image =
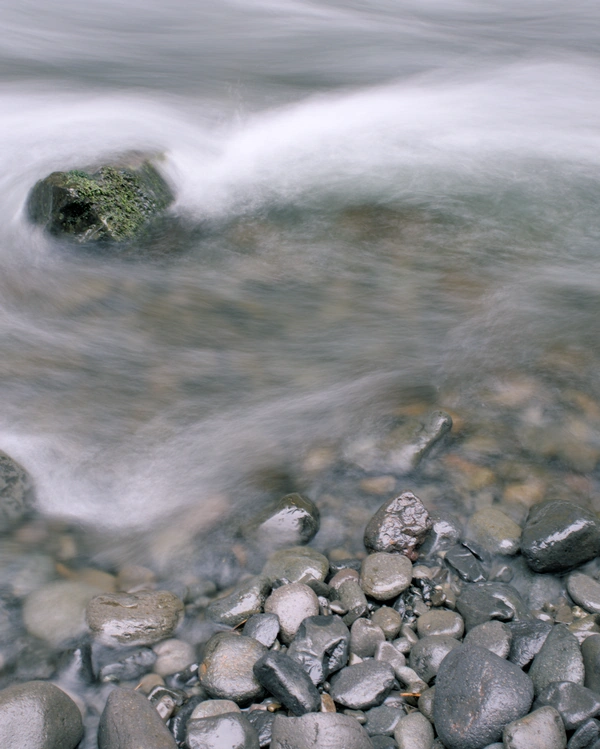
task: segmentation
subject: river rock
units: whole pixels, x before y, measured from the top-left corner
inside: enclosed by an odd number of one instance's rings
[[[451,611],[443,609],[432,609],[418,618],[417,623],[417,630],[418,634],[421,638],[433,635],[448,636],[460,639],[464,632],[464,622],[461,616]]]
[[[24,519],[31,510],[33,505],[32,484],[29,476],[23,468],[5,453],[0,450],[0,533],[11,529],[19,522]]]
[[[51,235],[66,236],[78,242],[110,241],[121,242],[131,239],[143,229],[151,219],[166,208],[174,199],[173,193],[150,159],[142,154],[131,153],[114,163],[88,169],[53,173],[36,183],[29,194],[27,205],[29,218],[36,224],[42,225]]]
[[[184,669],[195,661],[196,655],[194,646],[184,641],[177,639],[168,639],[153,646],[154,653],[158,656],[153,668],[154,672],[162,676],[168,676],[184,670]]]
[[[569,575],[567,589],[573,601],[591,613],[600,614],[600,583],[588,575],[580,572],[574,572]]]
[[[483,648],[462,646],[451,651],[443,661],[438,671],[433,712],[436,731],[447,749],[479,749],[500,739],[503,729],[506,724],[527,714],[533,699],[533,685],[529,677],[521,669]]]
[[[174,738],[165,725],[159,714],[148,699],[134,690],[116,688],[110,693],[100,720],[98,735],[98,749],[171,749],[177,748]]]
[[[373,657],[378,645],[385,642],[385,636],[381,628],[374,624],[369,619],[359,618],[352,624],[351,629],[350,652],[362,658]]]
[[[367,524],[364,536],[364,543],[367,549],[372,552],[399,552],[406,555],[411,561],[415,561],[418,556],[417,548],[424,540],[432,525],[429,513],[419,498],[411,492],[407,491],[395,498],[384,503]]]
[[[315,616],[307,618],[302,622],[293,641],[290,645],[288,651],[289,657],[297,661],[309,675],[312,681],[316,685],[323,683],[328,676],[344,667],[348,660],[350,633],[347,627],[339,616]]]
[[[245,535],[268,548],[287,546],[300,546],[309,543],[319,529],[320,523],[319,511],[315,504],[308,498],[297,493],[292,493],[285,496],[261,512],[245,531]]]
[[[506,625],[510,631],[512,636],[511,646],[508,658],[512,662],[522,668],[531,662],[541,649],[548,635],[552,629],[552,624],[548,622],[533,619],[528,621],[510,622]]]
[[[246,718],[256,731],[261,749],[267,747],[271,744],[273,723],[275,719],[275,714],[266,710],[253,710],[246,713]]]
[[[585,677],[584,678],[584,685],[600,695],[600,635],[589,635],[580,646],[584,664]]]
[[[268,652],[259,659],[254,665],[254,675],[261,685],[281,703],[297,716],[310,712],[317,712],[321,704],[320,694],[307,673],[298,662],[282,653]]]
[[[338,713],[311,713],[298,718],[286,717],[278,714],[273,722],[272,739],[270,749],[373,749],[373,745],[366,731],[355,718]]]
[[[272,647],[276,640],[280,630],[279,620],[276,614],[255,614],[248,619],[243,629],[243,634],[253,638],[268,648]]]
[[[347,612],[342,619],[350,627],[355,620],[365,615],[368,610],[368,605],[365,594],[357,581],[350,579],[342,583],[337,590],[338,599],[341,606]]]
[[[365,724],[365,729],[370,736],[379,735],[383,735],[392,736],[397,725],[401,718],[405,715],[405,711],[399,707],[388,705],[382,705],[371,709],[366,712],[367,720]]]
[[[55,685],[40,681],[32,681],[8,687],[0,692],[0,746],[4,749],[74,749],[83,736],[83,728],[81,712],[71,698]]]
[[[584,685],[584,663],[582,653],[577,638],[562,624],[556,624],[548,635],[543,645],[533,661],[529,670],[529,675],[533,682],[536,694],[538,694],[553,682],[562,681],[570,681],[580,685]]]
[[[260,749],[258,737],[256,730],[242,714],[230,713],[216,716],[190,720],[187,727],[187,733],[186,744],[189,749]]]
[[[408,662],[410,669],[411,667],[422,680],[428,683],[435,677],[438,672],[440,665],[448,653],[460,646],[458,640],[451,636],[432,635],[424,637],[415,644],[411,650]]]
[[[451,514],[443,512],[430,512],[431,528],[419,550],[422,555],[426,557],[430,557],[447,550],[459,542],[462,535],[462,526],[459,520]]]
[[[334,701],[350,709],[359,710],[367,709],[381,704],[394,685],[394,671],[388,663],[371,660],[367,660],[355,665],[346,667],[332,677],[331,682],[330,694]]]
[[[434,732],[431,724],[424,715],[417,711],[407,715],[400,720],[397,725],[394,732],[394,737],[398,745],[398,749],[431,749],[434,741]]]
[[[211,602],[206,610],[206,615],[214,621],[234,628],[254,615],[261,612],[271,587],[267,576],[261,575],[249,579],[239,584],[233,592],[227,596]]]
[[[519,593],[511,586],[503,583],[489,582],[465,585],[456,602],[456,608],[462,616],[465,622],[465,627],[467,631],[478,625],[491,620],[497,620],[505,622],[530,618],[529,612]]]
[[[488,575],[483,565],[473,552],[463,544],[457,544],[449,549],[446,554],[444,559],[447,565],[451,566],[458,574],[463,581],[474,583],[487,581]]]
[[[569,681],[551,683],[539,693],[534,704],[534,708],[542,707],[548,705],[555,708],[559,713],[567,731],[572,731],[585,721],[600,713],[600,696],[588,688]]]
[[[280,636],[283,644],[289,644],[295,636],[302,621],[308,617],[319,615],[319,601],[313,590],[306,585],[299,583],[292,583],[280,587],[273,591],[265,603],[264,609],[266,613],[271,613],[277,615],[280,625]]]
[[[466,530],[467,536],[481,544],[488,552],[506,555],[515,555],[520,549],[521,527],[504,513],[496,508],[489,507],[475,512],[470,518]]]
[[[312,580],[324,581],[329,571],[329,563],[326,557],[312,548],[299,546],[288,549],[283,549],[273,553],[269,558],[263,570],[262,574],[267,577],[272,585],[279,583],[294,583],[299,582],[306,583]]]
[[[371,615],[371,621],[382,629],[386,638],[391,640],[397,636],[400,630],[402,623],[402,617],[397,611],[390,607],[386,606],[382,606]]]
[[[239,706],[234,702],[230,700],[212,699],[210,700],[204,700],[198,703],[193,710],[190,716],[190,719],[197,719],[216,716],[231,713],[241,713]]]
[[[477,626],[470,630],[464,639],[464,645],[473,645],[486,648],[501,658],[507,658],[511,650],[512,634],[510,629],[507,625],[497,621],[489,621]]]
[[[569,740],[567,745],[567,749],[597,749],[597,744],[600,740],[600,720],[591,719],[584,722],[573,734]]]
[[[253,671],[254,664],[264,655],[267,649],[261,644],[252,638],[239,635],[229,632],[215,634],[206,645],[203,665],[201,671],[201,684],[210,696],[217,699],[229,699],[243,705],[247,704],[263,695],[263,688],[256,678]]]
[[[573,568],[597,556],[600,552],[600,522],[595,514],[572,503],[562,500],[542,502],[531,509],[523,530],[521,542],[521,551],[531,569],[537,572],[562,572]]]
[[[412,573],[412,564],[406,556],[399,554],[381,552],[368,555],[362,563],[360,578],[360,583],[363,590],[367,595],[378,600],[388,600],[397,596],[411,585]]]
[[[151,645],[170,636],[183,619],[184,607],[182,601],[172,593],[166,590],[152,591],[145,590],[130,594],[126,593],[104,594],[93,598],[87,606],[87,622],[94,637],[99,641],[109,646],[128,645]]]
[[[559,714],[553,707],[542,707],[526,716],[507,725],[504,730],[503,735],[504,749],[565,749],[567,743],[565,729]]]

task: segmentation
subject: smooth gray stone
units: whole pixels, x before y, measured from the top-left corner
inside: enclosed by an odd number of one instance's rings
[[[335,702],[351,709],[358,710],[367,709],[381,704],[394,685],[394,671],[388,663],[372,660],[368,660],[363,662],[343,669],[332,677],[331,682],[330,695]]]
[[[24,469],[4,452],[0,450],[0,533],[9,530],[26,517],[33,507],[32,483],[29,476]]]
[[[377,647],[375,654],[375,660],[389,663],[392,667],[397,676],[399,672],[399,669],[403,669],[406,665],[406,657],[401,653],[389,642],[382,642]]]
[[[365,594],[377,600],[385,601],[394,598],[410,586],[412,575],[412,563],[406,556],[396,553],[377,552],[369,555],[363,560],[360,576],[360,584]]]
[[[398,749],[398,746],[395,740],[390,736],[379,735],[375,735],[371,737],[373,749]]]
[[[243,635],[252,637],[265,646],[269,648],[273,645],[278,635],[280,627],[277,615],[273,614],[255,614],[248,619],[243,629]]]
[[[294,638],[303,620],[319,614],[319,604],[318,597],[309,586],[301,583],[290,583],[275,589],[267,599],[264,606],[264,612],[277,615],[280,625],[280,639],[285,644],[289,644]]]
[[[418,556],[417,548],[424,540],[432,524],[427,510],[419,498],[411,492],[405,492],[399,496],[384,503],[370,520],[365,528],[364,541],[365,547],[371,552],[399,552],[406,555],[411,561],[415,561]]]
[[[272,554],[263,569],[262,574],[268,578],[272,585],[279,583],[290,583],[301,582],[306,583],[312,580],[324,581],[329,571],[329,561],[324,555],[309,547],[299,546],[280,550]]]
[[[580,685],[584,685],[584,662],[578,640],[563,624],[555,624],[539,652],[535,657],[529,671],[529,675],[533,682],[536,695],[540,693],[543,689],[553,682],[562,681],[570,681]]]
[[[357,619],[365,615],[368,609],[366,597],[362,589],[356,580],[348,579],[340,585],[337,591],[340,604],[345,608],[347,612],[343,618],[344,623],[350,626]]]
[[[553,682],[540,692],[535,701],[533,707],[537,708],[549,705],[558,711],[564,723],[566,730],[571,731],[575,729],[584,722],[600,713],[600,696],[583,686],[567,681]]]
[[[350,641],[350,652],[362,658],[373,657],[379,644],[385,642],[385,635],[379,626],[373,624],[369,619],[359,618],[352,624],[350,632],[351,636]]]
[[[395,610],[388,606],[382,606],[371,615],[371,621],[382,629],[387,639],[394,639],[398,634],[402,624],[402,616]]]
[[[183,602],[171,592],[164,590],[153,591],[143,590],[136,593],[109,593],[98,595],[89,602],[86,612],[87,621],[94,637],[101,643],[109,646],[136,645],[151,645],[169,637],[183,619],[184,609]]]
[[[600,739],[600,721],[595,719],[591,719],[584,722],[573,734],[569,740],[567,745],[567,749],[592,749]]]
[[[318,508],[309,498],[297,493],[291,493],[274,502],[257,515],[255,520],[250,523],[244,534],[258,543],[271,548],[280,547],[300,546],[309,543],[319,529],[320,523],[320,516]]]
[[[264,646],[252,638],[227,632],[214,635],[207,643],[204,658],[204,670],[201,676],[201,684],[210,696],[217,699],[229,699],[243,705],[261,697],[263,693],[263,688],[254,675],[253,669],[254,665],[268,650]]]
[[[470,518],[466,529],[467,537],[479,543],[487,550],[492,553],[497,553],[505,555],[513,555],[517,553],[520,547],[521,529],[514,521],[501,511],[494,507],[489,507],[475,512]]]
[[[399,749],[431,749],[434,739],[434,732],[431,723],[420,712],[415,711],[402,718],[397,725],[394,733],[394,737],[398,745]]]
[[[211,717],[189,720],[187,728],[186,746],[190,749],[260,749],[259,739],[256,730],[243,715],[236,713],[228,713]]]
[[[512,639],[512,635],[511,631],[507,625],[501,622],[493,621],[486,622],[471,629],[464,639],[463,644],[468,645],[473,645],[486,648],[501,658],[507,658],[510,652]]]
[[[413,669],[422,680],[428,683],[435,677],[444,658],[454,649],[461,646],[459,642],[456,638],[449,636],[433,635],[425,638],[418,641],[411,650],[408,661],[409,667]]]
[[[426,557],[431,557],[439,552],[447,550],[459,542],[462,535],[462,526],[459,520],[451,514],[443,512],[432,512],[430,515],[432,526],[423,543],[420,548],[420,553]]]
[[[463,580],[467,582],[474,583],[483,582],[487,580],[488,574],[483,564],[470,549],[463,544],[459,543],[448,550],[444,558],[445,563],[451,567],[459,576]]]
[[[597,556],[600,552],[600,522],[595,514],[565,500],[553,500],[534,505],[531,509],[523,530],[521,542],[521,551],[531,569],[537,572],[562,572],[573,568]]]
[[[507,584],[494,582],[484,582],[464,586],[463,590],[457,599],[456,608],[464,619],[467,632],[474,627],[487,621],[496,620],[505,622],[530,619],[530,615],[527,607],[518,592],[511,586]]]
[[[417,705],[420,712],[432,723],[434,722],[433,709],[435,694],[435,686],[425,690],[418,699]]]
[[[320,709],[321,701],[320,694],[307,673],[298,662],[292,659],[286,654],[270,651],[261,657],[254,665],[254,675],[263,687],[295,715],[299,716],[309,712],[315,712]]]
[[[206,614],[213,621],[235,627],[256,614],[260,614],[271,588],[269,579],[264,576],[257,576],[241,583],[229,596],[211,602],[206,610]]]
[[[589,635],[580,646],[583,659],[585,672],[584,685],[600,695],[600,635]]]
[[[406,714],[404,710],[398,707],[382,705],[368,710],[366,714],[367,718],[365,729],[370,736],[377,735],[383,735],[392,736],[395,728],[400,719]]]
[[[509,656],[509,660],[522,668],[531,662],[541,649],[545,641],[553,626],[551,623],[542,621],[535,619],[527,621],[511,622],[506,624],[512,635],[512,641]]]
[[[4,749],[74,749],[83,736],[82,716],[78,708],[71,698],[55,685],[41,681],[32,681],[9,687],[0,691],[0,746]]]
[[[526,716],[507,725],[503,732],[503,741],[505,749],[565,749],[567,742],[565,729],[558,711],[548,706],[536,710]]]
[[[518,667],[483,648],[462,646],[451,651],[444,660],[438,670],[433,712],[436,731],[447,749],[479,749],[499,739],[506,724],[527,714],[533,699],[533,685],[528,676]]]
[[[273,724],[272,739],[270,749],[373,749],[373,745],[366,731],[355,718],[338,713],[311,713],[298,718],[285,717],[279,714],[275,718]]]
[[[350,633],[347,627],[339,616],[316,616],[306,618],[301,624],[295,637],[288,650],[288,656],[298,662],[307,672],[315,685],[322,684],[329,675],[339,670],[347,664],[349,651]]]
[[[582,607],[587,611],[595,614],[600,613],[600,583],[588,575],[578,572],[574,572],[569,575],[567,585],[567,589],[574,602]]]
[[[172,735],[166,727],[160,716],[148,699],[137,691],[117,688],[110,693],[100,720],[98,735],[98,749],[176,749],[177,745]]]
[[[461,616],[451,611],[444,609],[432,609],[417,619],[417,631],[420,638],[434,635],[455,637],[457,639],[461,638],[464,632],[464,622]]]

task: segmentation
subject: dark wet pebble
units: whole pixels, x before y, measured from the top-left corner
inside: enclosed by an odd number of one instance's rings
[[[261,749],[270,745],[272,736],[272,730],[273,722],[275,718],[275,714],[266,710],[256,709],[258,710],[252,710],[246,714],[246,718],[254,728],[257,733],[258,738]]]
[[[407,491],[395,498],[384,503],[370,520],[365,528],[364,541],[365,547],[371,552],[399,552],[404,554],[413,561],[418,557],[417,549],[424,540],[432,524],[429,514],[421,500],[412,493]]]
[[[343,669],[332,677],[331,682],[330,694],[335,702],[348,708],[361,710],[380,705],[391,690],[395,681],[393,668],[388,664],[380,661],[369,660]]]
[[[585,687],[569,681],[553,682],[540,692],[534,703],[534,709],[548,705],[555,708],[560,714],[566,729],[572,731],[585,721],[600,713],[600,695]]]
[[[330,573],[333,577],[336,573],[346,569],[351,569],[360,572],[362,564],[361,560],[354,558],[347,558],[349,559],[335,560],[330,561]]]
[[[400,708],[386,705],[383,705],[369,709],[366,714],[367,720],[365,724],[365,729],[370,736],[381,735],[392,736],[396,726],[401,718],[406,714],[404,710]]]
[[[165,682],[168,687],[179,689],[183,689],[197,684],[199,680],[199,663],[196,662],[191,664],[181,671],[169,675],[165,677]]]
[[[448,550],[445,556],[445,561],[459,576],[462,580],[473,583],[482,582],[486,581],[488,577],[486,570],[481,562],[472,551],[462,544],[457,544]]]
[[[390,664],[397,675],[400,669],[404,668],[406,665],[406,661],[405,656],[401,653],[390,643],[386,642],[382,642],[377,647],[375,654],[375,660],[385,662]]]
[[[454,649],[461,646],[459,641],[451,636],[432,635],[425,637],[417,642],[411,650],[408,661],[409,667],[413,669],[422,680],[428,683],[437,675],[440,666],[445,657]]]
[[[402,618],[398,612],[392,608],[387,606],[382,606],[371,615],[371,621],[382,629],[387,640],[388,639],[394,639],[398,634],[402,624]]]
[[[96,672],[101,681],[128,681],[137,679],[149,671],[157,660],[157,656],[151,648],[119,649],[94,647],[92,657]]]
[[[318,507],[307,497],[294,492],[286,495],[260,513],[254,522],[250,523],[245,535],[262,545],[271,546],[300,546],[309,543],[318,531],[320,524],[320,517]]]
[[[294,715],[299,716],[309,712],[315,712],[319,710],[321,702],[319,693],[307,673],[300,664],[285,654],[274,652],[268,652],[259,659],[254,665],[254,675],[261,685],[282,704],[290,710]]]
[[[349,651],[350,631],[339,616],[315,616],[305,619],[300,626],[296,635],[288,650],[288,656],[298,662],[309,675],[314,684],[318,685],[324,682],[329,675],[339,670],[347,664]]]
[[[464,587],[456,602],[456,608],[465,621],[465,627],[467,631],[478,625],[491,620],[497,620],[505,622],[513,620],[526,619],[530,617],[529,611],[518,592],[508,584],[487,582],[463,586]]]
[[[584,663],[582,653],[577,639],[564,624],[555,624],[548,635],[542,647],[530,666],[529,675],[533,682],[536,694],[538,694],[550,684],[557,681],[570,681],[580,685],[584,685]]]
[[[412,564],[405,555],[394,553],[379,552],[368,555],[363,561],[360,576],[360,584],[365,594],[377,600],[385,601],[394,598],[410,586],[412,575]]]
[[[398,749],[398,746],[395,740],[391,736],[375,735],[376,736],[371,736],[371,740],[373,749]]]
[[[83,736],[83,726],[80,710],[70,697],[55,685],[40,681],[31,681],[9,687],[0,691],[0,745],[5,749],[74,749]]]
[[[600,583],[588,575],[578,572],[574,572],[568,577],[567,589],[574,602],[582,607],[590,613],[600,613]]]
[[[446,551],[459,542],[463,531],[462,526],[459,520],[451,514],[443,512],[431,512],[430,517],[432,525],[424,541],[419,550],[422,555],[426,557],[430,557],[442,551]]]
[[[174,739],[156,710],[144,696],[132,690],[116,688],[110,693],[100,720],[98,735],[98,749],[138,749],[142,747],[146,749],[173,749],[177,746]]]
[[[262,696],[264,690],[254,675],[253,669],[254,665],[266,652],[266,648],[254,639],[232,633],[218,633],[212,637],[206,645],[201,682],[202,686],[212,698],[221,699],[230,699],[242,705],[246,704]]]
[[[151,645],[169,637],[183,618],[184,608],[183,601],[167,590],[152,591],[144,590],[133,594],[119,593],[98,595],[89,602],[86,612],[87,621],[94,637],[100,642],[108,646],[129,645]]]
[[[507,725],[503,732],[503,739],[504,749],[557,749],[565,749],[567,742],[565,729],[559,714],[553,707],[542,707],[532,712],[528,715]]]
[[[258,613],[250,617],[244,626],[243,631],[243,635],[253,638],[265,646],[269,648],[273,645],[278,635],[280,627],[277,615],[273,614],[262,614]]]
[[[312,548],[299,546],[288,549],[283,549],[272,554],[263,569],[262,574],[269,579],[272,585],[279,583],[307,582],[311,580],[324,581],[329,571],[329,562],[327,558]]]
[[[26,517],[33,507],[32,482],[26,471],[7,454],[0,450],[0,533],[9,530]]]
[[[238,713],[227,713],[221,715],[197,719],[193,719],[188,722],[186,743],[189,749],[259,749],[258,735],[254,727],[248,722],[244,716]]]
[[[521,542],[521,551],[531,569],[537,572],[562,572],[573,568],[597,556],[600,552],[600,522],[595,514],[572,503],[562,500],[554,500],[541,503],[532,507],[524,527]]]
[[[533,619],[528,621],[510,622],[506,624],[512,635],[512,640],[508,659],[520,667],[524,667],[529,664],[541,649],[553,625],[549,622]]]
[[[385,635],[382,629],[367,619],[361,618],[355,621],[351,627],[350,652],[362,658],[373,657],[377,648],[380,643],[385,642]]]
[[[179,709],[171,719],[169,725],[170,730],[176,742],[178,747],[184,747],[187,733],[187,724],[195,708],[206,699],[204,694],[192,695]]]
[[[285,717],[277,714],[273,726],[271,749],[373,749],[373,745],[366,731],[355,718],[338,713],[313,713],[297,718]]]
[[[257,576],[239,584],[232,593],[225,597],[211,602],[206,611],[207,616],[213,621],[235,627],[250,618],[253,614],[258,614],[262,611],[265,601],[271,590],[270,580],[264,576]]]
[[[349,579],[341,584],[337,590],[338,599],[341,604],[347,613],[343,617],[344,622],[349,626],[357,619],[367,614],[368,606],[365,594],[357,581]]]
[[[507,658],[511,650],[512,634],[507,624],[497,621],[492,620],[472,628],[466,636],[463,641],[465,645],[473,645],[486,648],[501,658]]]
[[[600,695],[600,635],[589,635],[580,646],[583,659],[585,672],[584,685]]]
[[[461,638],[464,632],[464,622],[461,616],[454,612],[444,609],[432,609],[418,618],[417,623],[417,631],[420,638],[432,635],[450,636],[456,638]]]
[[[567,749],[595,749],[595,745],[600,741],[600,721],[593,719],[589,719],[579,726],[579,727],[573,734],[569,740],[567,745]]]
[[[518,667],[483,648],[462,646],[451,651],[441,664],[437,674],[434,707],[435,728],[444,745],[449,749],[478,749],[500,739],[503,729],[506,724],[527,714],[533,699],[533,685],[529,677]]]

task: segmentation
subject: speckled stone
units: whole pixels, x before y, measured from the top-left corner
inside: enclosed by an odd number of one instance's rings
[[[329,563],[326,557],[312,548],[299,546],[288,549],[283,549],[272,554],[263,569],[262,574],[273,584],[281,582],[285,583],[308,582],[312,580],[324,581],[329,571]]]
[[[177,745],[172,735],[164,724],[159,714],[148,699],[134,690],[117,688],[110,693],[100,720],[98,735],[98,749],[138,749],[142,747],[146,749],[176,749]]]
[[[459,640],[451,636],[433,635],[425,637],[415,644],[411,650],[408,662],[410,668],[414,669],[419,678],[428,683],[435,677],[444,658],[454,649],[460,646]]]
[[[590,613],[600,613],[600,583],[588,575],[578,572],[574,572],[569,575],[567,589],[574,602]]]
[[[438,671],[434,704],[434,716],[436,731],[447,749],[479,749],[499,739],[506,724],[527,714],[533,699],[533,686],[529,677],[520,668],[483,648],[462,646],[451,651],[443,661]]]
[[[319,602],[317,596],[311,588],[301,583],[292,583],[280,587],[273,591],[265,603],[264,612],[277,615],[280,623],[280,638],[284,644],[289,644],[296,634],[300,625],[304,619],[319,614]]]
[[[431,723],[419,712],[414,712],[407,715],[400,720],[397,725],[394,732],[394,737],[398,745],[399,749],[432,749],[434,738],[434,732]]]
[[[526,716],[507,725],[503,732],[503,741],[505,749],[565,749],[567,743],[565,729],[559,714],[553,707],[542,707]]]
[[[512,639],[512,633],[508,626],[498,621],[489,621],[477,626],[470,630],[463,641],[465,645],[473,645],[486,648],[501,658],[507,658],[510,652]]]
[[[131,645],[151,645],[170,636],[182,620],[184,611],[183,602],[176,596],[167,590],[153,591],[144,590],[134,594],[120,593],[99,595],[89,602],[86,613],[87,621],[93,636],[100,642],[108,646]]]
[[[562,624],[555,624],[539,652],[535,657],[529,671],[529,675],[533,682],[536,694],[538,694],[552,682],[561,681],[570,681],[583,686],[585,673],[583,657],[577,638]]]
[[[394,681],[394,671],[388,663],[372,660],[368,660],[363,662],[343,669],[332,677],[331,682],[330,694],[335,702],[351,709],[361,710],[380,705],[392,688]]]
[[[506,555],[515,555],[520,549],[521,527],[504,513],[496,508],[489,507],[475,512],[469,520],[466,530],[467,537],[479,542],[488,552]]]
[[[367,524],[364,536],[365,547],[372,552],[399,552],[406,555],[413,562],[418,556],[417,548],[424,540],[431,527],[432,523],[428,512],[419,498],[411,492],[405,492],[399,496],[384,503]]]
[[[366,731],[355,718],[338,713],[311,713],[298,718],[286,717],[278,714],[273,723],[272,741],[270,749],[373,749],[373,745]]]
[[[214,635],[206,645],[204,660],[201,672],[201,684],[210,696],[217,699],[229,699],[239,704],[244,705],[263,696],[263,688],[254,675],[253,668],[255,663],[263,656],[267,649],[254,639],[227,632]]]
[[[0,691],[0,746],[4,749],[74,749],[83,736],[83,729],[81,713],[77,706],[67,694],[53,684],[41,681],[33,681],[11,686]]]
[[[568,749],[597,749],[597,742],[600,741],[600,721],[593,719],[589,719],[582,724],[573,734],[569,740],[567,745]]]
[[[461,616],[451,611],[443,609],[432,609],[418,618],[417,623],[417,631],[420,638],[432,635],[448,636],[460,639],[464,632],[464,622]]]

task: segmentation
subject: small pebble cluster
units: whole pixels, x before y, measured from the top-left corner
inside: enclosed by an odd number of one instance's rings
[[[0,735],[2,746],[32,749],[70,749],[96,746],[96,734],[84,736],[79,694],[94,687],[102,702],[97,730],[97,746],[102,749],[338,749],[600,749],[600,711],[600,523],[594,513],[559,499],[534,505],[522,528],[493,506],[475,513],[466,529],[451,515],[430,513],[417,496],[408,491],[384,503],[366,525],[363,558],[329,558],[306,544],[274,551],[259,574],[248,578],[193,613],[175,593],[148,584],[141,569],[129,581],[129,590],[87,597],[85,630],[75,634],[54,682],[36,680],[12,685],[0,691]],[[286,537],[307,544],[320,526],[318,509],[305,497],[290,494],[277,503],[253,532],[259,536],[268,528],[286,527]],[[33,610],[40,611],[34,596],[46,596],[45,616],[52,617],[50,606],[65,606],[55,587],[76,584],[57,582],[42,587],[25,600],[24,620],[29,628],[37,626]],[[193,616],[209,635],[194,643],[183,623]]]

